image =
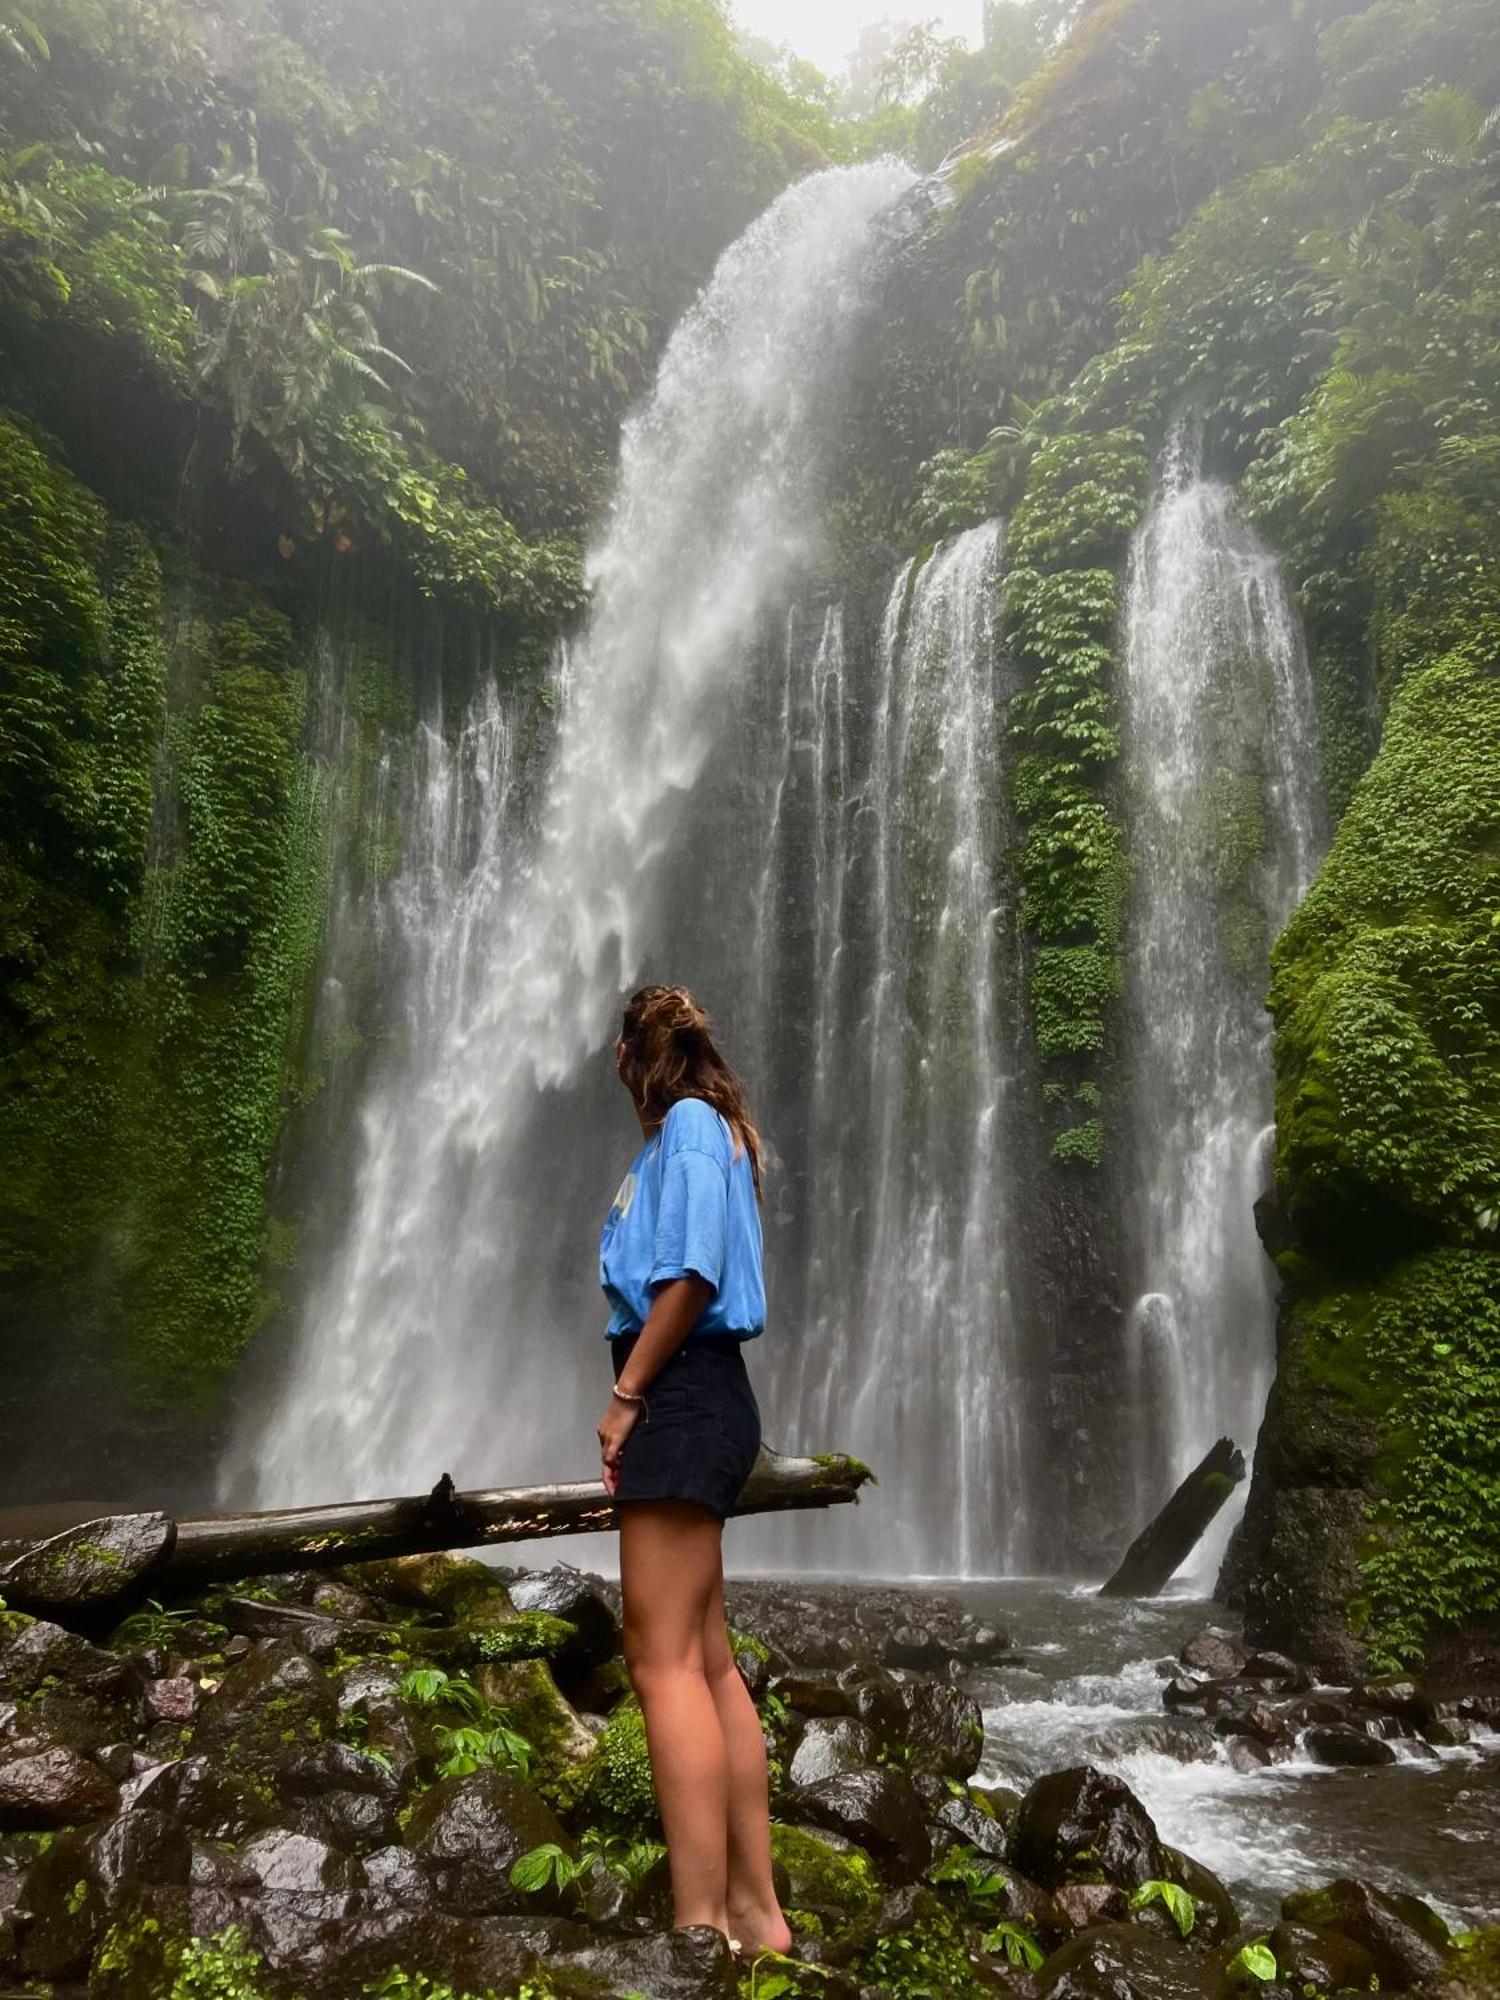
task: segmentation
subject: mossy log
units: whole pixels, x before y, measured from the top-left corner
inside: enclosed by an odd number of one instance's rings
[[[1100,1589],[1101,1597],[1150,1596],[1162,1590],[1194,1548],[1245,1473],[1245,1459],[1231,1439],[1221,1437],[1172,1495],[1166,1504],[1130,1546],[1116,1571]]]
[[[18,1609],[62,1615],[244,1576],[608,1530],[615,1525],[614,1506],[596,1481],[458,1492],[446,1473],[427,1495],[279,1510],[176,1518],[104,1509],[95,1504],[0,1513],[0,1598]],[[793,1458],[764,1448],[734,1509],[739,1515],[853,1503],[872,1474],[857,1459],[840,1454]],[[128,1544],[138,1559],[123,1564],[118,1551]]]

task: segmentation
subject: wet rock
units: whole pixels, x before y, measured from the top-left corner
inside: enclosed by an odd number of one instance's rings
[[[1055,1890],[1055,1900],[1074,1930],[1082,1930],[1094,1925],[1125,1921],[1129,1913],[1125,1892],[1112,1882],[1063,1883]]]
[[[150,1680],[147,1684],[142,1697],[144,1714],[149,1722],[167,1722],[181,1726],[192,1723],[201,1707],[201,1693],[195,1681],[184,1674]]]
[[[908,1876],[918,1874],[931,1859],[931,1844],[920,1800],[910,1780],[898,1771],[880,1768],[836,1776],[792,1792],[788,1809],[813,1824],[845,1836]]]
[[[1135,1924],[1104,1924],[1081,1933],[1053,1954],[1038,1974],[1036,1992],[1048,2000],[1180,2000],[1218,2000],[1223,1982],[1207,1956],[1184,1951],[1177,1942]]]
[[[193,1752],[217,1754],[228,1764],[259,1773],[326,1734],[336,1715],[335,1687],[321,1668],[301,1651],[281,1640],[259,1641],[248,1656],[227,1671],[215,1696],[205,1705],[193,1731]]]
[[[1282,1653],[1273,1651],[1257,1651],[1250,1656],[1243,1671],[1246,1678],[1269,1682],[1282,1691],[1303,1692],[1313,1685],[1313,1677],[1308,1668]]]
[[[8,1603],[26,1608],[64,1610],[84,1604],[108,1604],[156,1566],[175,1541],[176,1524],[160,1511],[109,1516],[74,1526],[33,1546],[0,1567],[0,1594]]]
[[[514,1575],[509,1586],[510,1603],[520,1612],[541,1611],[572,1625],[575,1634],[555,1655],[555,1665],[565,1678],[584,1674],[610,1657],[619,1647],[619,1621],[596,1580],[562,1563],[548,1570]]]
[[[211,1840],[236,1842],[266,1822],[270,1815],[265,1801],[234,1774],[224,1770],[204,1755],[194,1755],[159,1767],[131,1785],[129,1804],[146,1804],[153,1810],[173,1817],[180,1825]]]
[[[252,1648],[252,1643],[247,1636],[240,1634],[231,1637],[224,1645],[223,1654],[226,1663],[234,1663],[248,1656]]]
[[[415,1856],[404,1846],[391,1844],[367,1853],[363,1859],[366,1883],[381,1899],[399,1903],[424,1904],[430,1900],[431,1890],[427,1878]]]
[[[344,1642],[341,1620],[299,1606],[264,1603],[258,1600],[231,1597],[225,1600],[224,1617],[234,1632],[254,1642],[271,1641],[321,1662],[331,1660]]]
[[[1363,1730],[1350,1726],[1313,1726],[1305,1732],[1302,1741],[1306,1753],[1317,1761],[1328,1765],[1369,1767],[1394,1763],[1397,1758],[1387,1743]]]
[[[926,1626],[918,1623],[900,1623],[890,1630],[881,1644],[880,1655],[883,1664],[888,1666],[931,1670],[944,1665],[949,1655],[941,1640]]]
[[[330,1618],[346,1621],[389,1623],[389,1617],[385,1607],[375,1597],[340,1580],[329,1578],[320,1582],[312,1592],[311,1608]]]
[[[1297,1892],[1284,1899],[1281,1913],[1286,1920],[1337,1933],[1368,1951],[1383,1986],[1414,1986],[1442,1971],[1449,1940],[1446,1925],[1429,1906],[1414,1896],[1385,1892],[1362,1880],[1341,1878],[1320,1889]]]
[[[770,1682],[771,1691],[793,1711],[811,1717],[854,1717],[858,1713],[853,1691],[839,1679],[798,1668],[774,1674]]]
[[[1266,1767],[1273,1761],[1272,1752],[1268,1746],[1254,1738],[1241,1735],[1228,1737],[1225,1747],[1228,1760],[1232,1768],[1241,1773],[1247,1774]]]
[[[858,1844],[824,1828],[817,1830],[778,1822],[772,1826],[772,1848],[775,1865],[785,1879],[785,1900],[791,1907],[808,1910],[831,1919],[846,1919],[869,1912],[879,1900],[880,1884],[870,1857]]]
[[[534,1847],[553,1841],[572,1855],[576,1845],[540,1797],[517,1780],[498,1772],[486,1771],[440,1781],[421,1797],[410,1815],[405,1841],[432,1878],[440,1901],[461,1914],[486,1915],[559,1906],[554,1888],[529,1896],[513,1887],[508,1877],[515,1860]]]
[[[1349,1706],[1354,1709],[1396,1719],[1409,1730],[1420,1730],[1435,1718],[1435,1704],[1422,1688],[1408,1677],[1387,1676],[1368,1681],[1355,1688],[1349,1696]]]
[[[1241,1926],[1239,1912],[1225,1885],[1215,1873],[1193,1857],[1164,1844],[1163,1850],[1166,1866],[1166,1879],[1175,1881],[1192,1895],[1195,1905],[1195,1923],[1191,1935],[1195,1944],[1213,1947],[1235,1935]]]
[[[1213,1679],[1228,1678],[1242,1671],[1249,1657],[1248,1649],[1231,1635],[1213,1627],[1204,1627],[1184,1645],[1179,1656],[1181,1663],[1196,1672]]]
[[[364,1793],[394,1805],[399,1800],[399,1786],[393,1775],[380,1761],[347,1744],[333,1741],[294,1745],[278,1762],[275,1773],[277,1795],[290,1800],[316,1799],[332,1793]]]
[[[1435,1748],[1460,1747],[1471,1741],[1469,1727],[1460,1718],[1438,1716],[1422,1726],[1421,1735],[1424,1741]]]
[[[190,1842],[182,1829],[162,1814],[142,1811],[123,1813],[87,1833],[65,1834],[34,1862],[26,1875],[22,1908],[26,1920],[20,1964],[28,1976],[41,1979],[63,1979],[82,1971],[105,1924],[146,1885],[188,1882],[191,1863]]]
[[[968,1794],[943,1796],[932,1815],[933,1821],[989,1860],[1003,1862],[1009,1858],[1010,1841],[1007,1825]]]
[[[1368,1989],[1377,1977],[1373,1957],[1360,1945],[1342,1934],[1299,1923],[1283,1921],[1272,1928],[1266,1940],[1274,1953],[1281,1978],[1299,1992],[1309,1985],[1326,1994],[1344,1989]]]
[[[399,1827],[394,1803],[364,1792],[333,1791],[306,1802],[295,1812],[296,1830],[322,1840],[343,1851],[353,1853],[394,1843],[399,1837]]]
[[[1281,1714],[1264,1702],[1253,1702],[1243,1707],[1221,1708],[1214,1718],[1214,1734],[1248,1736],[1270,1747],[1290,1748],[1294,1740],[1295,1732],[1290,1722]]]
[[[238,1856],[239,1864],[263,1889],[299,1893],[350,1890],[363,1885],[365,1873],[356,1860],[308,1834],[278,1828],[269,1830],[246,1842]]]
[[[53,1829],[92,1819],[115,1810],[120,1796],[116,1785],[96,1763],[68,1748],[57,1746],[0,1762],[0,1830]]]
[[[1164,1854],[1150,1816],[1123,1781],[1087,1765],[1048,1774],[1035,1782],[1023,1800],[1014,1831],[1012,1851],[1016,1866],[1044,1888],[1054,1889],[1067,1880],[1105,1880],[1129,1888],[1163,1875]]]
[[[1053,1949],[1073,1935],[1075,1925],[1055,1896],[1044,1890],[1012,1867],[1006,1866],[998,1893],[988,1906],[994,1917],[1023,1923],[1030,1927],[1045,1951]]]
[[[654,2000],[711,2000],[736,1993],[738,1966],[722,1932],[706,1927],[690,1927],[684,1930],[659,1932],[639,1938],[614,1938],[554,1957],[548,1969],[557,1974],[580,1973],[600,1981],[599,2000],[624,2000],[624,1996],[647,1994]]]
[[[509,1714],[513,1726],[532,1744],[539,1757],[554,1767],[577,1767],[589,1762],[596,1749],[596,1738],[561,1691],[545,1658],[530,1657],[482,1667],[475,1677],[485,1701]]]
[[[787,1771],[787,1780],[793,1787],[814,1784],[825,1779],[872,1766],[875,1762],[877,1745],[874,1733],[867,1724],[848,1717],[812,1718],[807,1723]]]
[[[38,1694],[45,1682],[107,1703],[135,1698],[140,1686],[140,1674],[130,1661],[101,1648],[49,1621],[36,1619],[0,1649],[0,1694],[14,1699]]]
[[[1442,1976],[1422,1986],[1420,2000],[1500,2000],[1500,1926],[1492,1926],[1480,1932],[1463,1952],[1452,1954]]]
[[[903,1740],[909,1752],[911,1770],[964,1780],[977,1769],[983,1749],[984,1734],[981,1712],[975,1699],[960,1689],[924,1678],[899,1682],[899,1694],[904,1714]]]
[[[1202,1707],[1209,1692],[1209,1683],[1184,1676],[1175,1676],[1162,1688],[1163,1705],[1170,1710],[1178,1710],[1191,1707]]]

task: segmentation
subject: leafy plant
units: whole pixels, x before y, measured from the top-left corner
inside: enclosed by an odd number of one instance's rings
[[[1028,1970],[1038,1970],[1044,1962],[1045,1955],[1032,1932],[1024,1923],[1006,1919],[992,1926],[985,1934],[983,1941],[985,1949],[993,1952],[1002,1951],[1011,1965]]]
[[[1140,1884],[1131,1894],[1128,1907],[1133,1913],[1159,1901],[1167,1910],[1182,1937],[1186,1938],[1192,1931],[1196,1917],[1196,1907],[1192,1895],[1179,1884],[1167,1880],[1153,1879]]]
[[[1226,1970],[1230,1977],[1242,1976],[1263,1983],[1275,1980],[1280,1975],[1277,1961],[1271,1947],[1262,1939],[1249,1942],[1240,1948],[1229,1961]]]

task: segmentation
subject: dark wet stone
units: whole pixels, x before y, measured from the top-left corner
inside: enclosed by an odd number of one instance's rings
[[[366,1792],[333,1791],[302,1803],[295,1813],[296,1829],[350,1853],[388,1845],[400,1838],[395,1803]]]
[[[239,1865],[236,1851],[213,1842],[194,1839],[191,1844],[189,1881],[193,1886],[248,1890],[256,1886],[253,1877]]]
[[[386,1608],[374,1596],[336,1579],[325,1579],[316,1586],[311,1595],[310,1608],[329,1617],[341,1620],[380,1623],[390,1622]]]
[[[508,1875],[516,1859],[534,1847],[553,1841],[572,1854],[576,1846],[543,1800],[518,1780],[499,1772],[487,1771],[440,1781],[421,1797],[412,1811],[406,1830],[406,1843],[430,1874],[441,1902],[464,1914],[484,1915],[558,1906],[555,1888],[530,1896],[512,1886]]]
[[[1257,1651],[1251,1655],[1243,1670],[1245,1677],[1268,1681],[1284,1691],[1305,1691],[1313,1685],[1313,1676],[1308,1668],[1283,1653],[1272,1651]]]
[[[252,1642],[243,1633],[232,1636],[224,1645],[223,1654],[226,1663],[234,1663],[248,1656],[252,1649]]]
[[[175,1524],[162,1512],[148,1512],[103,1517],[68,1528],[0,1566],[0,1596],[12,1605],[37,1609],[65,1609],[86,1604],[107,1604],[152,1570],[171,1547],[176,1535]]]
[[[1234,1735],[1226,1741],[1226,1754],[1231,1767],[1239,1772],[1247,1774],[1266,1767],[1273,1761],[1270,1748],[1253,1737]]]
[[[1456,1717],[1439,1717],[1434,1718],[1422,1727],[1421,1736],[1425,1742],[1437,1748],[1460,1747],[1470,1742],[1470,1731],[1466,1723]]]
[[[265,1831],[243,1845],[237,1858],[240,1866],[264,1889],[300,1893],[350,1890],[363,1885],[364,1872],[357,1860],[308,1834],[277,1828]]]
[[[1271,1747],[1291,1747],[1296,1732],[1287,1718],[1264,1702],[1252,1702],[1244,1706],[1220,1707],[1214,1718],[1214,1732],[1220,1736],[1237,1735],[1248,1736]]]
[[[1115,1884],[1107,1882],[1074,1882],[1060,1884],[1055,1893],[1055,1901],[1075,1931],[1080,1931],[1095,1925],[1125,1921],[1129,1913],[1125,1892]]]
[[[1191,1856],[1164,1844],[1162,1849],[1166,1864],[1166,1879],[1175,1881],[1193,1896],[1195,1904],[1195,1923],[1191,1936],[1195,1945],[1216,1946],[1240,1930],[1240,1915],[1228,1889],[1214,1872]]]
[[[913,1622],[903,1622],[890,1629],[881,1644],[880,1655],[883,1664],[889,1666],[930,1670],[942,1665],[950,1655],[943,1643],[927,1626]]]
[[[1368,1989],[1377,1977],[1373,1957],[1359,1944],[1341,1934],[1300,1923],[1282,1921],[1271,1930],[1266,1941],[1274,1953],[1281,1978],[1299,1991],[1309,1985],[1326,1994],[1351,1988]]]
[[[1418,1684],[1406,1677],[1393,1675],[1367,1681],[1350,1692],[1349,1703],[1351,1708],[1397,1719],[1410,1730],[1419,1730],[1434,1719],[1435,1703]]]
[[[1387,1743],[1361,1729],[1350,1726],[1313,1726],[1305,1732],[1302,1741],[1306,1753],[1317,1761],[1328,1765],[1369,1767],[1395,1763],[1396,1756]]]
[[[297,1745],[278,1761],[275,1773],[276,1788],[280,1796],[291,1799],[312,1799],[334,1792],[360,1792],[394,1803],[399,1797],[399,1783],[381,1762],[344,1743],[329,1741]]]
[[[1382,1986],[1413,1986],[1436,1976],[1443,1969],[1448,1943],[1448,1929],[1436,1912],[1415,1896],[1383,1891],[1360,1879],[1341,1878],[1320,1889],[1297,1892],[1284,1899],[1281,1913],[1286,1920],[1337,1933],[1363,1947],[1370,1954]]]
[[[1055,1896],[1033,1882],[1013,1867],[1007,1866],[1003,1872],[1003,1880],[995,1898],[986,1905],[994,1917],[1027,1923],[1045,1950],[1054,1949],[1074,1933],[1074,1924]]]
[[[142,1811],[121,1814],[86,1833],[65,1834],[40,1856],[26,1873],[23,1907],[27,1919],[20,1961],[27,1976],[43,1979],[64,1979],[84,1969],[103,1926],[146,1885],[187,1883],[191,1864],[190,1844],[184,1831],[164,1815]]]
[[[613,1938],[577,1951],[562,1953],[549,1962],[549,1970],[557,1974],[583,1973],[600,1981],[599,2000],[623,2000],[626,1995],[648,1994],[652,2000],[711,2000],[736,1993],[739,1969],[722,1932],[704,1927],[691,1927],[684,1930],[657,1932],[638,1938]]]
[[[193,1732],[192,1747],[195,1752],[211,1752],[242,1768],[261,1770],[322,1737],[332,1725],[336,1712],[335,1690],[327,1675],[310,1658],[282,1640],[260,1641],[246,1658],[229,1669],[214,1697],[206,1703]]]
[[[398,1903],[425,1904],[431,1899],[431,1888],[426,1875],[412,1852],[403,1846],[392,1844],[375,1849],[362,1858],[368,1888],[382,1899]]]
[[[877,1747],[874,1733],[867,1724],[848,1717],[813,1718],[808,1722],[788,1767],[787,1780],[793,1786],[806,1785],[874,1765]]]
[[[233,1631],[254,1641],[270,1641],[320,1662],[332,1660],[343,1642],[344,1631],[341,1619],[300,1607],[232,1597],[224,1601],[224,1618]]]
[[[858,1712],[852,1689],[833,1677],[794,1668],[773,1676],[770,1685],[772,1691],[794,1712],[813,1717],[854,1717]]]
[[[269,1819],[269,1811],[264,1801],[238,1778],[199,1754],[164,1765],[138,1782],[130,1801],[171,1816],[190,1830],[212,1840],[237,1841]]]
[[[1046,1889],[1070,1880],[1100,1879],[1131,1888],[1163,1875],[1163,1851],[1150,1816],[1123,1781],[1086,1765],[1048,1774],[1034,1782],[1024,1799],[1014,1828],[1012,1853],[1017,1867]]]
[[[153,1679],[147,1683],[142,1698],[145,1717],[150,1722],[167,1722],[180,1726],[192,1723],[201,1707],[201,1692],[194,1680],[184,1674]]]
[[[89,1820],[114,1811],[120,1798],[117,1786],[98,1765],[76,1752],[60,1745],[0,1763],[0,1830],[54,1829]]]
[[[988,1859],[1002,1863],[1009,1858],[1010,1841],[1006,1823],[988,1812],[971,1797],[964,1795],[944,1795],[932,1815],[933,1821]]]
[[[1183,1676],[1176,1676],[1167,1682],[1162,1691],[1163,1704],[1170,1710],[1178,1710],[1191,1707],[1202,1707],[1208,1690],[1206,1682]]]
[[[984,1734],[981,1713],[976,1700],[961,1689],[924,1678],[900,1681],[898,1691],[904,1716],[901,1740],[909,1752],[910,1768],[915,1772],[929,1772],[938,1776],[965,1779],[977,1769],[983,1749]]]
[[[1180,1944],[1134,1923],[1101,1925],[1081,1933],[1050,1956],[1037,1977],[1035,1992],[1046,2000],[1217,2000],[1224,1989],[1222,1977],[1206,1955],[1183,1951]]]
[[[931,1845],[921,1801],[909,1779],[898,1771],[880,1768],[830,1778],[792,1792],[788,1804],[798,1817],[846,1837],[910,1876],[919,1873],[931,1858]]]
[[[130,1661],[101,1648],[47,1620],[35,1620],[0,1649],[0,1694],[13,1698],[35,1695],[46,1682],[108,1703],[134,1698],[140,1687],[140,1674]]]
[[[574,1628],[574,1636],[555,1656],[555,1665],[565,1678],[580,1675],[609,1658],[619,1647],[619,1623],[614,1610],[596,1580],[563,1563],[545,1571],[525,1573],[512,1577],[509,1586],[510,1603],[519,1611],[541,1611],[566,1621]]]
[[[1248,1649],[1230,1635],[1212,1627],[1204,1627],[1184,1645],[1179,1656],[1181,1663],[1196,1672],[1212,1678],[1226,1678],[1242,1672],[1249,1657]]]

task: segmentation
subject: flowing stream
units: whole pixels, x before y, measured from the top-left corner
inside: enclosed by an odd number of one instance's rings
[[[1168,449],[1159,494],[1134,543],[1128,581],[1123,670],[1130,842],[1136,873],[1128,929],[1128,1059],[1132,1080],[1124,1208],[1135,1282],[1127,1327],[1136,1394],[1133,1516],[1143,1523],[1216,1438],[1228,1434],[1248,1453],[1258,1429],[1274,1361],[1274,1272],[1256,1236],[1252,1205],[1268,1183],[1272,1112],[1269,1019],[1262,1006],[1269,946],[1312,879],[1322,848],[1314,703],[1303,639],[1274,558],[1237,514],[1229,489],[1200,475],[1190,427],[1180,427]],[[1194,1574],[1210,1582],[1234,1516],[1228,1508],[1194,1559]]]

